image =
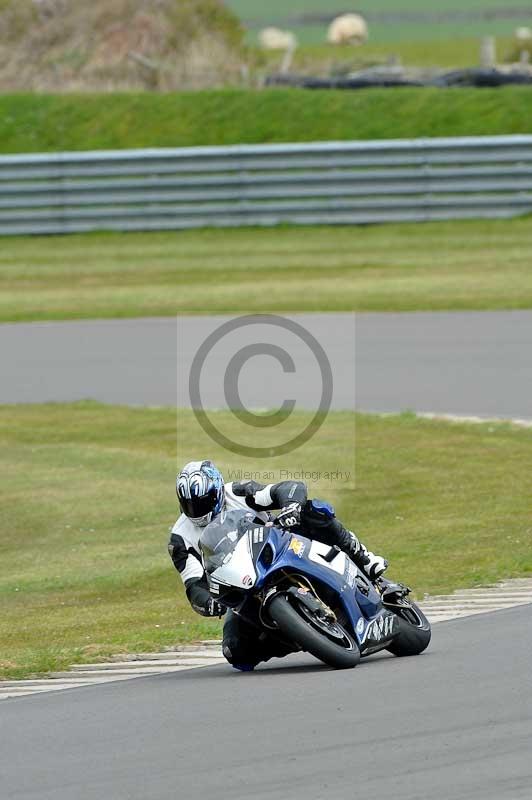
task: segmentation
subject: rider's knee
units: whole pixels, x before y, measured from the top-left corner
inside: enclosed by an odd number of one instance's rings
[[[248,664],[254,666],[260,661],[255,654],[250,652],[250,648],[245,646],[240,640],[234,637],[229,637],[224,639],[222,645],[222,652],[226,660],[232,665],[239,664]]]

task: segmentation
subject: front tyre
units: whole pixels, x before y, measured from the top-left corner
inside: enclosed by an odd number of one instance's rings
[[[344,628],[337,623],[329,622],[320,617],[314,615],[307,607],[298,604],[292,605],[286,596],[280,594],[272,598],[268,606],[268,612],[271,618],[277,625],[283,636],[331,667],[339,669],[353,668],[360,662],[360,651],[357,644]]]
[[[385,606],[396,615],[399,626],[399,632],[392,642],[386,649],[393,654],[400,657],[405,656],[418,655],[426,649],[431,639],[431,625],[419,607],[413,603],[407,603],[403,605]]]

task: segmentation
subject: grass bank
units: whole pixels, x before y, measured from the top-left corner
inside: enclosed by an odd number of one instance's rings
[[[0,461],[2,465],[2,523],[0,531],[0,677],[21,677],[65,667],[69,664],[121,653],[154,649],[220,633],[219,622],[204,620],[191,611],[166,553],[167,532],[177,513],[173,484],[176,463],[176,410],[131,409],[82,403],[73,405],[5,406],[0,408]],[[323,477],[310,484],[310,492],[335,502],[340,517],[355,527],[369,546],[389,556],[391,576],[407,581],[420,596],[532,573],[532,532],[529,502],[529,479],[532,469],[532,432],[501,424],[469,425],[420,420],[408,415],[386,418],[356,415],[356,478],[332,482]],[[207,440],[188,412],[179,412],[180,459],[208,452],[225,471],[241,467],[265,469],[264,464],[244,464]],[[353,461],[353,415],[333,413],[326,423],[327,451],[341,469]],[[304,469],[323,470],[323,442],[317,437],[305,447]],[[299,468],[301,456],[296,453],[266,465],[271,470]],[[218,412],[218,419],[231,427],[234,417]],[[301,414],[288,424],[301,426]]]
[[[525,86],[500,89],[457,89],[451,90],[407,88],[398,90],[328,91],[310,91],[291,89],[202,91],[198,92],[56,95],[7,94],[0,96],[0,152],[5,153],[152,147],[333,140],[373,139],[530,133],[532,126],[532,88]]]
[[[365,227],[213,230],[173,233],[115,234],[37,238],[3,238],[0,250],[0,321],[14,321],[248,312],[465,310],[532,308],[532,218],[509,221],[456,222],[415,225],[408,224]]]

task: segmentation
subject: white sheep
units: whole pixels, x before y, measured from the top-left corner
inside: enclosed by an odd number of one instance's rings
[[[523,66],[529,66],[532,54],[532,30],[528,27],[518,27],[514,32],[514,42],[515,50],[513,55],[514,61],[518,61]]]
[[[273,50],[288,50],[293,51],[297,45],[297,38],[292,32],[283,30],[273,27],[269,27],[262,30],[259,35],[259,43],[264,49]]]
[[[359,45],[365,43],[368,39],[368,28],[366,22],[363,17],[357,14],[349,13],[336,17],[331,23],[328,30],[327,39],[329,43],[337,45],[344,44],[350,44]]]
[[[532,29],[528,27],[518,27],[514,33],[514,37],[516,41],[520,44],[529,44],[532,40]]]

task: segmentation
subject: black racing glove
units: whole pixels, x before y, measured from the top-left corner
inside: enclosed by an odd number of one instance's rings
[[[222,617],[226,612],[226,607],[222,605],[216,600],[214,598],[210,597],[204,607],[205,610],[203,614],[204,616],[213,617]]]
[[[293,528],[300,524],[302,507],[300,503],[296,502],[293,502],[281,509],[276,518],[276,524],[285,529]]]
[[[220,617],[224,615],[226,611],[226,607],[221,604],[210,595],[206,579],[205,577],[199,580],[190,581],[186,587],[186,593],[189,601],[194,610],[202,616],[211,617]]]

